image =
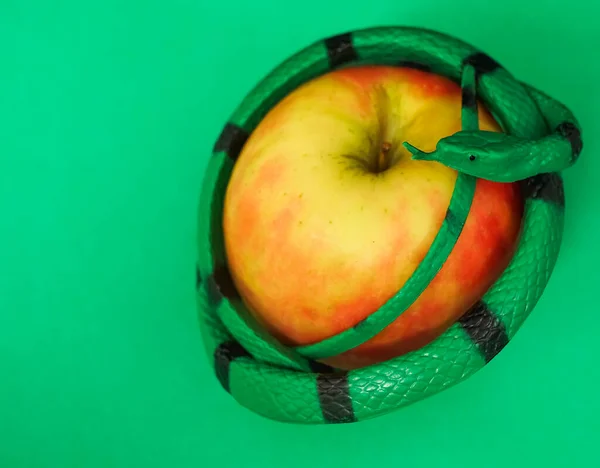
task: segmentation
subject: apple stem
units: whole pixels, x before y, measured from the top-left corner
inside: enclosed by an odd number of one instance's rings
[[[382,172],[388,169],[390,161],[389,160],[389,153],[392,147],[391,143],[387,142],[383,142],[377,163],[377,172]]]

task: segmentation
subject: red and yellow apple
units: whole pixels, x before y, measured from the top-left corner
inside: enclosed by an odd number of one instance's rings
[[[454,188],[457,172],[436,162],[416,161],[402,145],[405,140],[426,152],[434,149],[438,140],[461,129],[461,93],[459,85],[443,77],[414,69],[378,66],[366,66],[336,70],[298,87],[269,112],[249,138],[238,159],[226,191],[223,225],[226,251],[232,278],[249,310],[268,331],[290,347],[314,343],[351,327],[379,308],[401,288],[425,256],[444,219]],[[383,361],[421,347],[440,335],[486,292],[510,261],[520,232],[523,205],[517,185],[478,180],[473,203],[464,229],[445,264],[421,296],[385,330],[359,347],[323,362],[348,369]],[[485,130],[502,131],[490,112],[479,102],[480,127]]]

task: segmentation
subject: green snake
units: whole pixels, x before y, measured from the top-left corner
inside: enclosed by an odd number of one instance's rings
[[[215,144],[203,177],[198,216],[198,253],[196,277],[198,312],[203,344],[219,383],[240,405],[260,415],[278,421],[306,424],[350,423],[376,417],[431,396],[466,379],[492,360],[514,336],[542,295],[556,263],[562,239],[565,197],[560,172],[576,162],[582,150],[581,127],[573,115],[565,106],[540,91],[515,79],[504,67],[483,52],[454,37],[423,28],[394,26],[364,29],[316,41],[278,65],[245,98],[229,118]],[[222,220],[225,193],[236,159],[259,122],[281,99],[303,83],[337,68],[364,65],[387,65],[413,67],[448,77],[462,87],[462,130],[439,141],[433,152],[425,153],[407,142],[403,143],[416,159],[432,159],[459,172],[445,218],[428,252],[411,277],[390,300],[364,320],[338,334],[317,343],[294,348],[285,346],[266,333],[248,312],[232,280],[227,264],[223,235]],[[350,350],[373,337],[403,313],[427,287],[446,260],[461,233],[472,202],[477,178],[520,183],[525,204],[520,237],[511,262],[485,295],[439,337],[422,348],[378,364],[348,371],[329,367],[318,360]],[[476,100],[480,99],[500,124],[503,132],[479,131]]]

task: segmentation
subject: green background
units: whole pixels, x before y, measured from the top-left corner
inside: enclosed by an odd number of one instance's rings
[[[339,466],[486,467],[527,464],[531,466],[597,466],[600,406],[597,387],[599,373],[598,236],[600,232],[599,145],[599,8],[591,1],[538,1],[506,0],[501,2],[356,0],[281,2],[273,0],[187,1],[49,1],[4,0],[0,1],[0,210],[0,467],[110,467]],[[584,151],[578,165],[564,173],[567,206],[564,242],[556,270],[540,303],[515,338],[491,364],[464,383],[410,407],[364,423],[341,426],[298,427],[269,421],[245,410],[223,391],[209,369],[196,322],[194,279],[196,205],[203,169],[220,129],[242,97],[276,64],[307,44],[331,34],[382,24],[420,25],[456,35],[484,49],[519,77],[571,106],[584,128]]]

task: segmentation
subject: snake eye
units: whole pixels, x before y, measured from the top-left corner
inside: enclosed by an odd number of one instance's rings
[[[474,155],[470,155],[469,158],[470,161],[474,161],[476,158],[476,156]]]

